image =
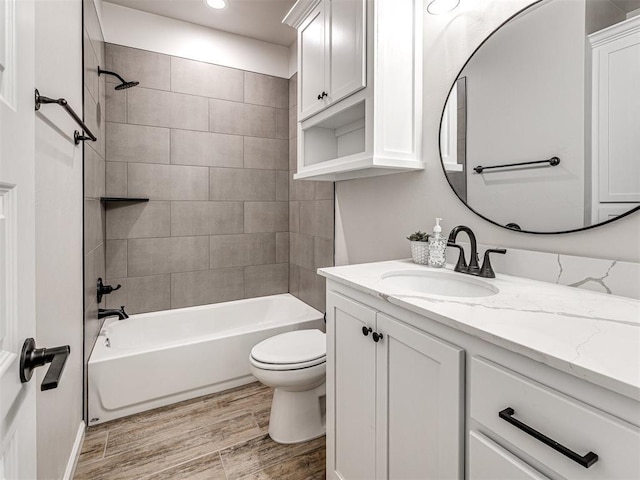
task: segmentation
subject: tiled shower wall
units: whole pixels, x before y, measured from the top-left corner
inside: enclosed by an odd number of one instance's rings
[[[290,242],[290,292],[297,297],[321,311],[325,312],[325,279],[315,272],[319,268],[334,265],[334,183],[292,179],[297,167],[297,157],[296,152],[297,136],[297,76],[295,75],[289,80],[289,138],[290,200],[289,204]]]
[[[105,84],[104,77],[97,77],[97,66],[104,64],[105,50],[104,40],[93,0],[84,0],[83,4],[84,98],[84,118],[90,129],[97,137],[97,142],[84,142],[84,291],[84,360],[86,364],[100,329],[100,323],[97,315],[96,280],[105,276],[105,250],[104,246],[105,230],[105,220],[104,209],[100,201],[105,192]]]
[[[106,44],[106,69],[116,71],[127,80],[141,82],[138,87],[116,92],[108,82],[106,108],[106,196],[149,197],[149,203],[110,203],[106,210],[106,274],[109,284],[122,284],[122,289],[107,296],[107,308],[125,306],[128,313],[156,311],[287,292],[289,288],[289,161],[289,104],[287,80],[116,45]]]

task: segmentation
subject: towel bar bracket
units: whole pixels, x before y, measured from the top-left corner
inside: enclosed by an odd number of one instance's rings
[[[74,142],[76,146],[82,141],[90,140],[95,142],[97,138],[90,130],[77,114],[68,104],[67,100],[63,98],[55,99],[43,96],[40,95],[38,89],[35,89],[35,111],[39,111],[42,104],[56,104],[64,108],[65,110],[83,130],[86,135],[81,134],[78,130],[74,131]]]

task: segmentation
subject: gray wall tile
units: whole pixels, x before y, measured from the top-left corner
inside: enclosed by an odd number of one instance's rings
[[[289,231],[293,233],[299,233],[300,221],[300,201],[289,201],[289,227],[290,225]]]
[[[207,98],[164,91],[138,88],[127,91],[127,117],[128,123],[135,124],[184,129],[207,131],[209,126],[208,113],[208,103]]]
[[[179,202],[171,202],[171,236],[178,236],[233,234],[243,232],[243,202],[201,202],[181,201]]]
[[[271,169],[284,170],[288,170],[288,144],[286,140],[270,139],[264,138],[244,137],[244,164],[245,168]]]
[[[243,71],[235,69],[177,57],[171,57],[171,91],[214,98],[243,102],[243,92],[244,78]]]
[[[288,82],[286,79],[250,72],[245,72],[244,99],[246,103],[262,105],[280,108],[288,108]]]
[[[288,276],[289,272],[288,263],[280,264],[256,266],[245,267],[244,271],[245,285],[245,298],[284,293],[288,292]]]
[[[300,233],[329,239],[333,239],[334,233],[334,210],[333,201],[326,200],[318,201],[301,202],[300,213]]]
[[[101,204],[100,200],[85,198],[84,201],[84,252],[88,253],[103,243],[104,239],[103,234],[104,208]]]
[[[211,268],[223,268],[267,264],[272,264],[276,262],[276,235],[273,233],[261,233],[257,234],[225,235],[210,236],[210,262]]]
[[[276,172],[269,170],[235,169],[234,168],[210,168],[210,200],[235,200],[258,201],[272,201],[276,200]]]
[[[207,270],[195,272],[175,273],[171,275],[171,308],[178,308],[240,299],[244,297],[244,273],[242,268],[231,268],[229,269]]]
[[[151,201],[147,203],[127,203],[120,205],[113,205],[106,209],[106,225],[107,239],[148,238],[170,236],[170,203],[163,201]]]
[[[314,198],[316,200],[329,200],[333,201],[334,197],[334,182],[317,181],[319,182],[315,182],[314,191],[315,191]]]
[[[299,200],[313,200],[315,197],[315,188],[314,186],[315,182],[308,180],[294,180],[292,175],[290,174],[289,190],[289,194],[290,200],[298,201]]]
[[[208,168],[201,167],[128,163],[128,194],[132,197],[146,197],[157,200],[208,200],[209,190]]]
[[[127,197],[127,163],[119,162],[106,162],[106,196],[123,197]]]
[[[170,275],[166,274],[162,275],[157,275],[137,277],[108,278],[107,283],[112,285],[121,284],[122,288],[105,297],[106,301],[106,309],[118,308],[124,305],[127,313],[131,314],[148,312],[153,311],[168,310],[170,307],[170,296],[171,288]]]
[[[276,235],[276,263],[289,263],[290,247],[290,233],[286,232],[277,232]]]
[[[276,171],[276,201],[289,201],[289,175],[288,171]]]
[[[140,81],[140,87],[169,90],[170,86],[170,58],[169,56],[143,50],[121,46],[113,44],[106,44],[106,65],[105,69],[113,71],[117,73],[128,81]],[[120,83],[114,76],[106,76],[107,82],[114,83]]]
[[[111,122],[126,123],[126,105],[127,91],[118,91],[114,89],[112,84],[108,84],[108,88],[106,88],[105,93],[106,97],[105,116],[107,122]]]
[[[105,176],[105,160],[96,153],[92,148],[85,149],[84,162],[84,196],[90,198],[99,198],[105,195],[105,187],[106,183]]]
[[[276,138],[288,140],[289,138],[289,114],[288,109],[282,109],[278,108],[275,112],[276,118]]]
[[[106,240],[106,276],[111,278],[122,277],[128,277],[127,266],[127,240]]]
[[[281,232],[288,231],[288,206],[287,202],[245,202],[244,207],[244,233],[269,232]]]
[[[298,295],[301,300],[322,312],[326,311],[325,291],[326,287],[325,279],[314,272],[300,267],[299,272],[299,288]]]
[[[165,128],[121,124],[117,123],[106,123],[107,161],[169,164],[169,153],[170,131]]]
[[[327,239],[318,237],[314,237],[314,256],[313,269],[316,270],[319,268],[334,266],[334,243],[333,239]]]
[[[297,105],[297,74],[296,72],[289,80],[288,88],[289,98],[289,103],[288,107],[292,107]]]
[[[292,175],[297,172],[297,138],[293,138],[289,140],[289,170]]]
[[[262,137],[275,138],[275,109],[271,107],[260,106],[215,99],[209,99],[209,107],[210,131],[220,133],[224,133]]]
[[[291,233],[290,242],[290,262],[299,266],[310,270],[314,270],[314,237],[295,233]]]
[[[289,293],[299,298],[299,273],[300,267],[293,264],[289,264]]]
[[[297,135],[297,107],[294,106],[289,109],[289,120],[288,124],[289,128],[289,138],[295,138]]]
[[[209,239],[205,236],[199,237],[176,237],[141,239],[133,239],[128,241],[128,275],[135,276],[202,270],[209,269]]]
[[[243,140],[242,136],[172,129],[171,134],[171,164],[177,164],[243,168]]]

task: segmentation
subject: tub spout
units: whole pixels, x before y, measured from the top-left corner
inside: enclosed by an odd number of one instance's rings
[[[120,321],[121,320],[129,318],[128,314],[124,311],[125,306],[121,306],[120,309],[98,309],[98,318],[100,319],[112,316],[118,316]]]

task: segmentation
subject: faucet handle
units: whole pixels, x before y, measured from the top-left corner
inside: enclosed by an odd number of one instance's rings
[[[484,257],[482,267],[479,276],[485,278],[495,278],[495,273],[492,267],[490,260],[490,253],[506,254],[507,250],[503,248],[497,249],[487,249],[484,254]]]
[[[447,246],[457,248],[460,252],[458,260],[454,268],[454,271],[464,273],[468,272],[468,267],[466,262],[465,253],[463,247],[451,241],[447,241]]]

